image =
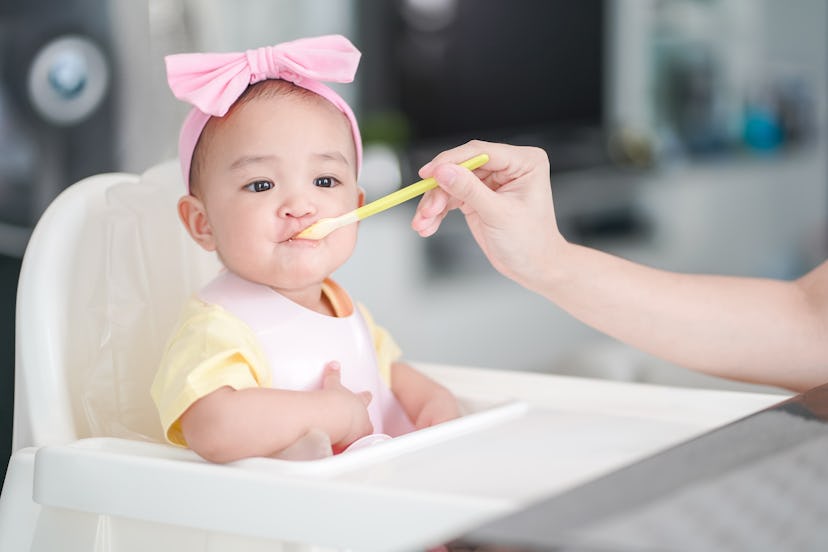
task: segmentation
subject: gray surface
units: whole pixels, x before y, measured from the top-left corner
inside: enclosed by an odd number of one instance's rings
[[[828,388],[806,406],[795,400],[738,421],[628,467],[479,528],[460,540],[486,544],[481,550],[498,550],[496,544],[516,545],[521,550],[751,550],[823,550],[828,537],[828,469],[823,461],[828,448],[828,426],[823,419],[828,408]]]

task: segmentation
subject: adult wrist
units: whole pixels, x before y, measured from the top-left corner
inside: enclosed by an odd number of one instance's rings
[[[547,246],[540,252],[523,278],[518,282],[529,290],[551,299],[556,295],[558,290],[571,278],[572,258],[574,251],[578,246],[567,241],[562,235],[559,235],[549,241]]]

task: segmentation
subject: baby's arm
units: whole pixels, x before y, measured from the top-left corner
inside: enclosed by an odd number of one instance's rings
[[[452,393],[443,386],[419,372],[406,363],[396,362],[391,365],[391,389],[412,421],[418,429],[424,428],[456,418],[460,415],[458,403]]]
[[[323,431],[329,436],[335,452],[339,452],[355,440],[373,431],[366,408],[371,399],[369,392],[355,394],[341,385],[338,364],[332,363],[326,367],[322,389],[313,391],[295,391],[266,388],[250,388],[238,390],[225,386],[203,397],[191,405],[181,418],[182,431],[189,447],[208,460],[222,463],[255,456],[265,457],[277,454],[314,429]]]

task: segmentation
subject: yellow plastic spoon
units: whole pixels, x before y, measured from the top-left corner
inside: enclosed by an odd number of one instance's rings
[[[367,217],[381,212],[424,193],[436,187],[438,182],[433,178],[426,178],[398,190],[349,212],[337,217],[321,219],[297,234],[295,238],[318,240],[323,238],[338,228],[357,222]],[[458,164],[472,171],[484,165],[489,159],[488,154],[481,154]]]

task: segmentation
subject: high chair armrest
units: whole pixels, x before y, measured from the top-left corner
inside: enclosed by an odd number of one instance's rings
[[[451,535],[460,527],[468,527],[492,516],[510,511],[516,506],[511,500],[486,499],[454,493],[419,492],[411,489],[385,489],[348,480],[310,473],[280,472],[278,460],[254,459],[222,465],[208,463],[190,451],[166,445],[105,438],[80,440],[70,445],[45,447],[36,452],[33,499],[42,506],[99,514],[252,537],[328,545],[370,551],[408,550],[412,543],[421,544],[424,532],[433,535]]]

